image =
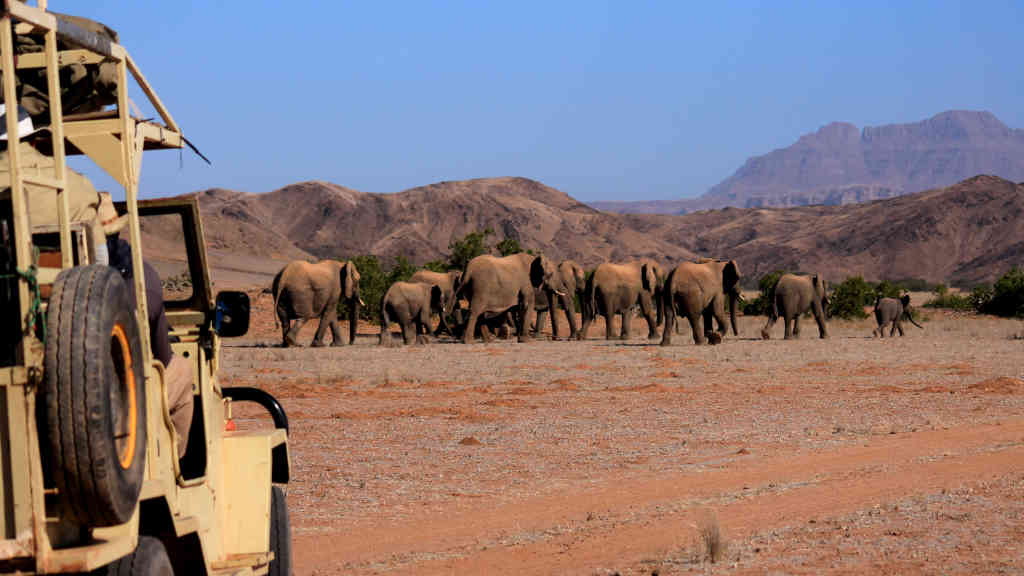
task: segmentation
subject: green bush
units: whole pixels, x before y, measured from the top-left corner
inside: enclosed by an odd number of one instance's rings
[[[1024,271],[1015,267],[1000,278],[994,285],[991,298],[984,306],[985,312],[999,316],[1008,317],[1024,317]]]
[[[863,308],[874,304],[876,297],[876,287],[867,282],[860,276],[848,278],[834,288],[830,301],[829,309],[832,316],[848,319],[853,318],[866,318],[868,315]]]
[[[523,250],[518,242],[515,238],[507,237],[496,244],[495,248],[501,256],[507,256],[523,252]]]
[[[903,285],[886,280],[884,280],[875,285],[875,293],[878,297],[899,298],[908,290]]]
[[[492,229],[488,228],[483,231],[477,231],[471,232],[462,238],[450,242],[449,247],[448,268],[455,270],[464,270],[469,261],[477,256],[489,253],[491,248],[487,245],[487,237],[494,234]]]
[[[744,302],[741,309],[744,315],[748,315],[752,316],[759,315],[769,316],[771,312],[772,302],[771,303],[772,291],[779,278],[787,272],[780,270],[763,275],[758,282],[759,296],[751,301]]]

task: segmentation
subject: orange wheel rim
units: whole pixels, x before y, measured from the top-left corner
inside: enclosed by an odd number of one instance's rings
[[[119,463],[124,470],[130,468],[134,459],[137,435],[137,424],[138,418],[136,396],[136,384],[134,372],[132,368],[132,360],[130,346],[123,328],[120,324],[115,324],[112,330],[111,336],[117,343],[120,348],[120,355],[122,366],[116,367],[123,376],[122,385],[127,389],[128,411],[127,433],[124,437],[124,446],[118,449]]]

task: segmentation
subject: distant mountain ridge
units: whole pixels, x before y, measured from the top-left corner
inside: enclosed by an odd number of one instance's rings
[[[388,261],[402,255],[415,264],[446,257],[450,240],[490,227],[495,231],[492,243],[511,236],[524,246],[558,260],[572,258],[589,268],[609,259],[617,261],[650,257],[669,265],[701,256],[736,258],[745,277],[752,279],[776,269],[822,273],[832,281],[859,274],[870,280],[912,278],[968,284],[995,279],[1013,266],[1024,266],[1024,186],[993,176],[976,176],[950,187],[895,198],[850,205],[708,210],[684,215],[614,214],[597,211],[555,189],[525,178],[492,178],[432,184],[392,194],[364,193],[326,182],[303,182],[261,195],[212,188],[198,193],[207,243],[224,263],[238,269],[249,255],[275,260],[333,258],[372,253]]]
[[[950,185],[979,174],[993,175],[1014,181],[1024,180],[1024,130],[1011,129],[988,111],[946,111],[917,123],[866,127],[862,130],[849,123],[834,122],[801,137],[791,146],[748,159],[735,173],[698,198],[649,202],[593,202],[593,206],[607,211],[637,213],[684,213],[730,206],[751,208],[803,206],[820,204],[837,205],[884,199]]]

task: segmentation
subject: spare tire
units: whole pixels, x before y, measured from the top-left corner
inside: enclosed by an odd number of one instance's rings
[[[45,439],[51,475],[57,487],[67,517],[87,526],[110,526],[127,522],[134,511],[142,484],[146,445],[146,402],[141,341],[128,286],[115,269],[100,264],[63,270],[57,278],[48,307],[47,338],[45,345]]]

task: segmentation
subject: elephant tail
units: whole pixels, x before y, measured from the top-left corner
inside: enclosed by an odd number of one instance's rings
[[[275,328],[280,326],[278,314],[277,310],[280,296],[280,286],[281,278],[283,274],[283,270],[277,273],[274,278],[272,283],[273,303],[272,314],[274,318]]]
[[[924,327],[917,323],[914,319],[910,309],[908,308],[904,310],[904,314],[909,321],[914,325],[920,329],[924,330]]]

